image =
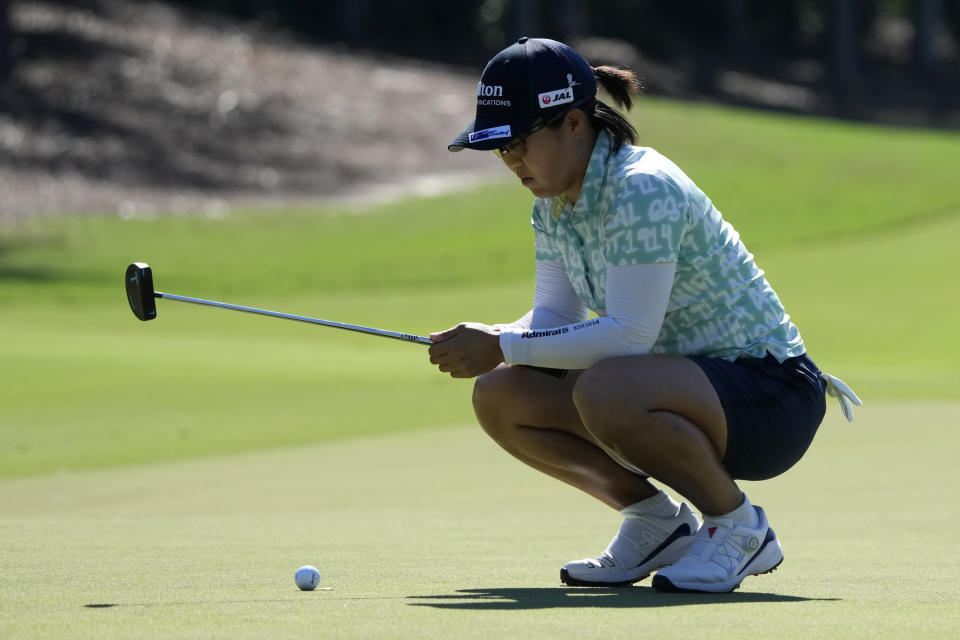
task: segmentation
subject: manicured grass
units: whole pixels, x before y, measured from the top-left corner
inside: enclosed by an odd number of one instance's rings
[[[960,268],[960,261],[949,240],[960,233],[960,214],[881,233],[863,235],[841,241],[761,251],[758,259],[800,329],[811,354],[822,368],[851,382],[864,399],[957,399],[960,376],[960,346],[954,337],[955,318],[960,311],[960,297],[951,281]]]
[[[561,563],[601,551],[618,524],[617,514],[571,489],[523,467],[470,425],[203,459],[87,472],[69,472],[0,481],[0,593],[0,636],[21,638],[188,637],[486,638],[495,637],[560,638],[643,636],[741,638],[746,634],[782,638],[954,638],[960,631],[960,601],[955,578],[960,565],[947,533],[960,527],[960,510],[943,488],[953,486],[959,405],[875,404],[863,408],[853,426],[832,410],[806,458],[786,475],[768,482],[744,485],[754,501],[766,508],[785,549],[785,562],[775,573],[747,579],[741,589],[729,595],[659,594],[645,582],[631,589],[566,589],[557,574]],[[296,567],[309,563],[318,567],[330,591],[298,592],[292,580]],[[88,604],[114,604],[109,608],[85,608]]]
[[[532,235],[527,223],[530,195],[516,183],[502,183],[455,195],[371,207],[240,212],[221,219],[187,217],[123,220],[111,216],[41,220],[4,229],[0,242],[0,323],[0,358],[8,373],[1,388],[0,476],[140,463],[470,421],[469,383],[449,381],[428,365],[423,347],[160,300],[158,320],[140,324],[128,311],[120,281],[126,263],[138,259],[152,264],[158,290],[421,334],[467,320],[498,322],[521,316],[532,299]],[[677,161],[702,185],[740,231],[803,332],[812,355],[826,369],[848,381],[864,399],[954,399],[959,350],[946,324],[959,310],[951,276],[960,269],[953,244],[960,218],[942,212],[960,197],[950,166],[960,154],[960,135],[870,127],[647,100],[635,112],[643,138]]]
[[[157,320],[141,324],[129,311],[118,284],[115,303],[106,306],[46,303],[14,307],[0,315],[0,332],[18,337],[0,346],[6,369],[14,373],[0,389],[0,406],[5,407],[0,428],[0,477],[64,469],[93,468],[396,431],[466,421],[471,417],[469,384],[442,376],[429,364],[425,346],[331,329],[160,300]],[[305,299],[262,300],[264,306],[374,326],[423,333],[453,325],[463,315],[494,321],[484,308],[490,299],[518,309],[529,300],[528,285],[505,288],[413,293],[331,294]]]
[[[9,304],[0,315],[0,332],[17,339],[0,342],[0,353],[9,375],[0,389],[1,421],[0,475],[7,476],[70,468],[93,468],[439,425],[470,420],[469,383],[446,379],[429,366],[423,346],[159,300],[159,319],[145,324],[134,319],[122,297],[121,266],[113,279],[112,302],[44,300]],[[960,217],[904,230],[810,248],[792,247],[759,252],[758,259],[803,332],[811,354],[824,369],[847,380],[864,399],[954,399],[960,350],[944,323],[957,313],[957,298],[945,282],[960,266],[949,239],[960,232]],[[529,283],[521,280],[488,287],[404,289],[371,293],[334,292],[304,295],[239,294],[235,302],[423,334],[467,318],[490,322],[518,316],[530,299]],[[891,269],[890,255],[911,256]]]

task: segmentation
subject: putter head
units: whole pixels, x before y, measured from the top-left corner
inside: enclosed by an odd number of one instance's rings
[[[144,322],[156,318],[156,308],[151,267],[145,263],[137,262],[131,264],[126,268],[125,287],[129,304],[135,316]]]

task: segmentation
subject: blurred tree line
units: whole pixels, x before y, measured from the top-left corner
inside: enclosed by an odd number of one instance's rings
[[[12,36],[10,28],[10,0],[0,0],[0,83],[1,85],[12,72],[13,59],[12,50]]]
[[[960,0],[453,0],[173,0],[184,5],[288,28],[312,40],[340,42],[414,56],[470,64],[489,59],[489,55],[520,35],[545,35],[565,39],[581,35],[623,39],[654,58],[668,59],[680,56],[726,54],[738,58],[773,55],[783,57],[808,56],[828,52],[839,65],[856,65],[873,26],[881,16],[899,17],[913,26],[913,63],[922,70],[935,71],[939,61],[937,45],[942,30],[952,35],[953,42],[960,40]]]
[[[831,86],[840,99],[856,85],[866,65],[881,65],[910,71],[913,83],[918,78],[931,84],[953,83],[960,73],[960,0],[415,0],[171,0],[172,3],[285,29],[311,42],[344,44],[348,46],[477,67],[519,35],[540,35],[566,40],[595,36],[628,43],[647,58],[695,68],[706,84],[719,66],[764,69],[773,77],[786,61],[814,60],[825,70],[820,81]],[[11,73],[15,61],[11,52],[10,7],[19,0],[0,0],[0,82]],[[59,0],[82,5],[85,0]]]

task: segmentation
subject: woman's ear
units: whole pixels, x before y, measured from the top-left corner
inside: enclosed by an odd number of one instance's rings
[[[589,121],[583,111],[575,108],[569,111],[564,118],[564,127],[571,133],[578,135],[582,135],[587,129],[589,125]]]

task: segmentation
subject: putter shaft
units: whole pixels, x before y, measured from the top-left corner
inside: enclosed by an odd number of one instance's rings
[[[267,310],[202,299],[183,296],[162,292],[154,291],[154,297],[180,301],[195,304],[223,308],[256,314],[282,318],[302,322],[336,328],[374,335],[426,345],[434,344],[426,337],[350,324]]]

